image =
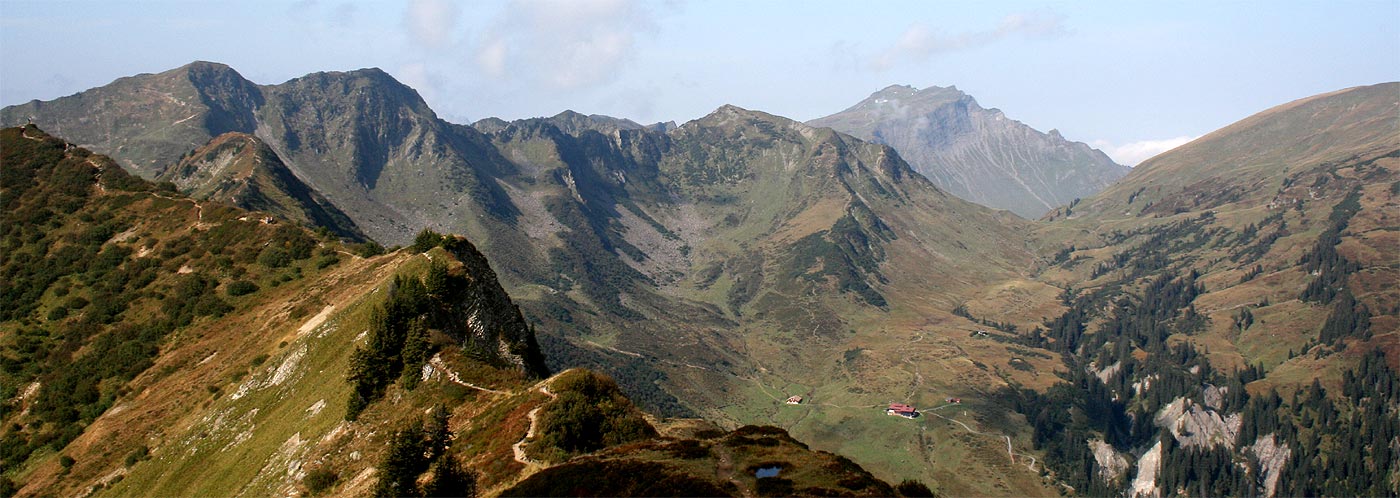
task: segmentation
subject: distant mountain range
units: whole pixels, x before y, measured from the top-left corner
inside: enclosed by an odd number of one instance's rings
[[[554,370],[584,366],[612,373],[631,398],[655,414],[701,416],[728,428],[757,422],[779,426],[816,448],[845,454],[883,480],[918,478],[951,495],[1049,495],[1067,491],[1094,494],[1194,489],[1203,494],[1376,494],[1386,489],[1355,487],[1311,463],[1343,457],[1313,439],[1324,432],[1359,440],[1391,430],[1356,413],[1400,413],[1395,395],[1353,385],[1356,374],[1388,379],[1400,355],[1397,247],[1400,138],[1395,126],[1400,83],[1348,89],[1271,109],[1146,162],[1107,188],[1108,178],[1128,171],[1091,148],[1016,123],[953,89],[893,87],[826,121],[855,127],[877,141],[730,105],[688,123],[644,125],[622,119],[565,112],[550,118],[453,124],[438,119],[415,92],[377,69],[313,74],[277,85],[254,86],[223,65],[197,63],[165,73],[137,76],[59,100],[4,108],[0,120],[60,129],[141,172],[204,199],[262,209],[352,238],[358,233],[391,246],[432,240],[422,229],[463,234],[477,247],[538,335],[540,349]],[[1011,178],[1021,183],[1032,221],[968,201]],[[1307,392],[1314,377],[1340,407],[1325,408],[1312,398],[1273,406],[1268,391]],[[1209,457],[1246,462],[1205,478],[1175,473]],[[913,404],[926,414],[914,422],[886,416],[876,408],[892,402]],[[940,169],[921,173],[903,158],[927,150]],[[1334,487],[1307,487],[1309,472]],[[1379,446],[1357,452],[1377,463]]]
[[[892,146],[919,172],[950,193],[993,208],[1009,210],[1029,219],[1036,219],[1052,209],[1092,195],[1127,173],[1129,168],[1116,164],[1105,154],[1083,143],[1066,140],[1056,129],[1045,134],[1008,117],[1001,110],[981,108],[973,97],[953,87],[929,87],[921,90],[908,86],[889,86],[842,112],[809,121],[808,125],[827,127],[867,140]]]

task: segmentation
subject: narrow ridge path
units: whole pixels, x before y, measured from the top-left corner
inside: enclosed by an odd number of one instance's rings
[[[538,420],[538,412],[544,406],[541,405],[528,412],[527,417],[530,421],[530,425],[525,436],[519,441],[512,445],[512,450],[516,461],[527,466],[533,465],[544,466],[545,463],[530,459],[526,456],[523,447],[530,439],[534,438],[536,433]],[[537,390],[554,400],[558,397],[549,390],[548,384],[550,380],[541,381],[541,383]]]

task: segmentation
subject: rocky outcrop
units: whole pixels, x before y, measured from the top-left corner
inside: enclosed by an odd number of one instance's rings
[[[1092,439],[1087,443],[1094,456],[1096,464],[1095,473],[1098,478],[1106,482],[1114,482],[1124,475],[1128,468],[1128,461],[1124,456],[1115,451],[1113,447],[1101,439]]]
[[[1275,434],[1271,433],[1260,437],[1249,447],[1249,451],[1253,454],[1259,463],[1259,471],[1263,476],[1263,483],[1266,497],[1272,497],[1276,495],[1278,483],[1284,467],[1291,455],[1291,449],[1287,445],[1280,442]]]
[[[1137,465],[1138,472],[1132,483],[1130,493],[1131,497],[1156,498],[1160,495],[1156,485],[1156,478],[1161,464],[1162,446],[1160,440],[1139,458]]]
[[[464,348],[490,360],[515,366],[533,377],[546,377],[550,373],[532,328],[497,279],[486,258],[464,237],[448,236],[443,246],[462,262],[461,279],[452,279],[463,283],[450,288],[451,296],[447,299],[453,319],[445,320],[446,332],[463,341]]]
[[[1057,130],[1043,133],[1004,115],[1000,110],[983,108],[970,96],[953,87],[931,87],[921,90],[906,86],[891,86],[872,95],[858,104],[839,113],[810,121],[810,125],[828,127],[865,139],[892,146],[918,171],[952,194],[991,207],[1009,210],[1027,218],[1038,218],[1054,208],[1095,193],[1127,173],[1129,169],[1115,163],[1105,154],[1083,143],[1066,140]]]
[[[1220,445],[1232,447],[1238,435],[1243,420],[1238,413],[1224,416],[1212,409],[1185,398],[1177,398],[1160,410],[1154,420],[1159,427],[1167,428],[1183,447],[1208,447]]]

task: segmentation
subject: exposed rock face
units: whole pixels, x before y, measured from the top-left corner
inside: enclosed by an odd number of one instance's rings
[[[865,139],[892,146],[918,171],[952,194],[991,207],[1010,210],[1026,218],[1038,218],[1054,208],[1095,193],[1127,173],[1129,169],[1115,163],[1103,153],[1083,143],[1068,141],[1055,130],[1045,134],[1005,116],[1000,110],[983,108],[970,96],[953,87],[931,87],[921,90],[906,86],[890,86],[840,113],[810,121],[809,125],[829,127]]]
[[[1114,363],[1105,367],[1101,370],[1095,370],[1091,369],[1091,372],[1103,383],[1107,384],[1113,376],[1115,376],[1122,369],[1122,362],[1114,362]]]
[[[447,321],[448,326],[446,332],[460,338],[466,348],[483,353],[489,358],[518,368],[535,377],[548,377],[549,371],[533,330],[499,282],[485,257],[466,238],[450,237],[444,247],[463,263],[466,285],[450,290],[454,294],[449,300],[453,308],[450,312],[455,319]]]
[[[1160,496],[1156,483],[1156,478],[1161,463],[1162,449],[1160,440],[1140,457],[1137,466],[1138,472],[1132,484],[1130,495],[1134,497],[1154,498]]]
[[[1224,418],[1217,412],[1207,407],[1197,404],[1186,398],[1178,398],[1161,409],[1154,420],[1157,425],[1168,429],[1182,446],[1189,447],[1196,446],[1207,447],[1219,445],[1232,446],[1238,435],[1243,418],[1237,413]]]
[[[1120,478],[1128,468],[1128,461],[1124,456],[1115,451],[1113,447],[1101,439],[1094,439],[1087,442],[1096,459],[1096,473],[1099,478],[1107,482],[1113,482]]]
[[[1249,449],[1259,461],[1260,471],[1263,475],[1264,481],[1265,496],[1271,497],[1275,495],[1281,473],[1291,454],[1291,449],[1286,445],[1278,441],[1275,434],[1271,433],[1267,435],[1259,437]]]
[[[1203,401],[1206,406],[1214,410],[1219,410],[1223,405],[1225,395],[1228,394],[1228,387],[1224,387],[1209,385],[1203,390]]]

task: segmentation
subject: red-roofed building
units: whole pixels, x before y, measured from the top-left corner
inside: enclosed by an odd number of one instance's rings
[[[899,416],[912,419],[918,416],[917,410],[912,406],[900,403],[891,403],[886,411],[888,415]]]

